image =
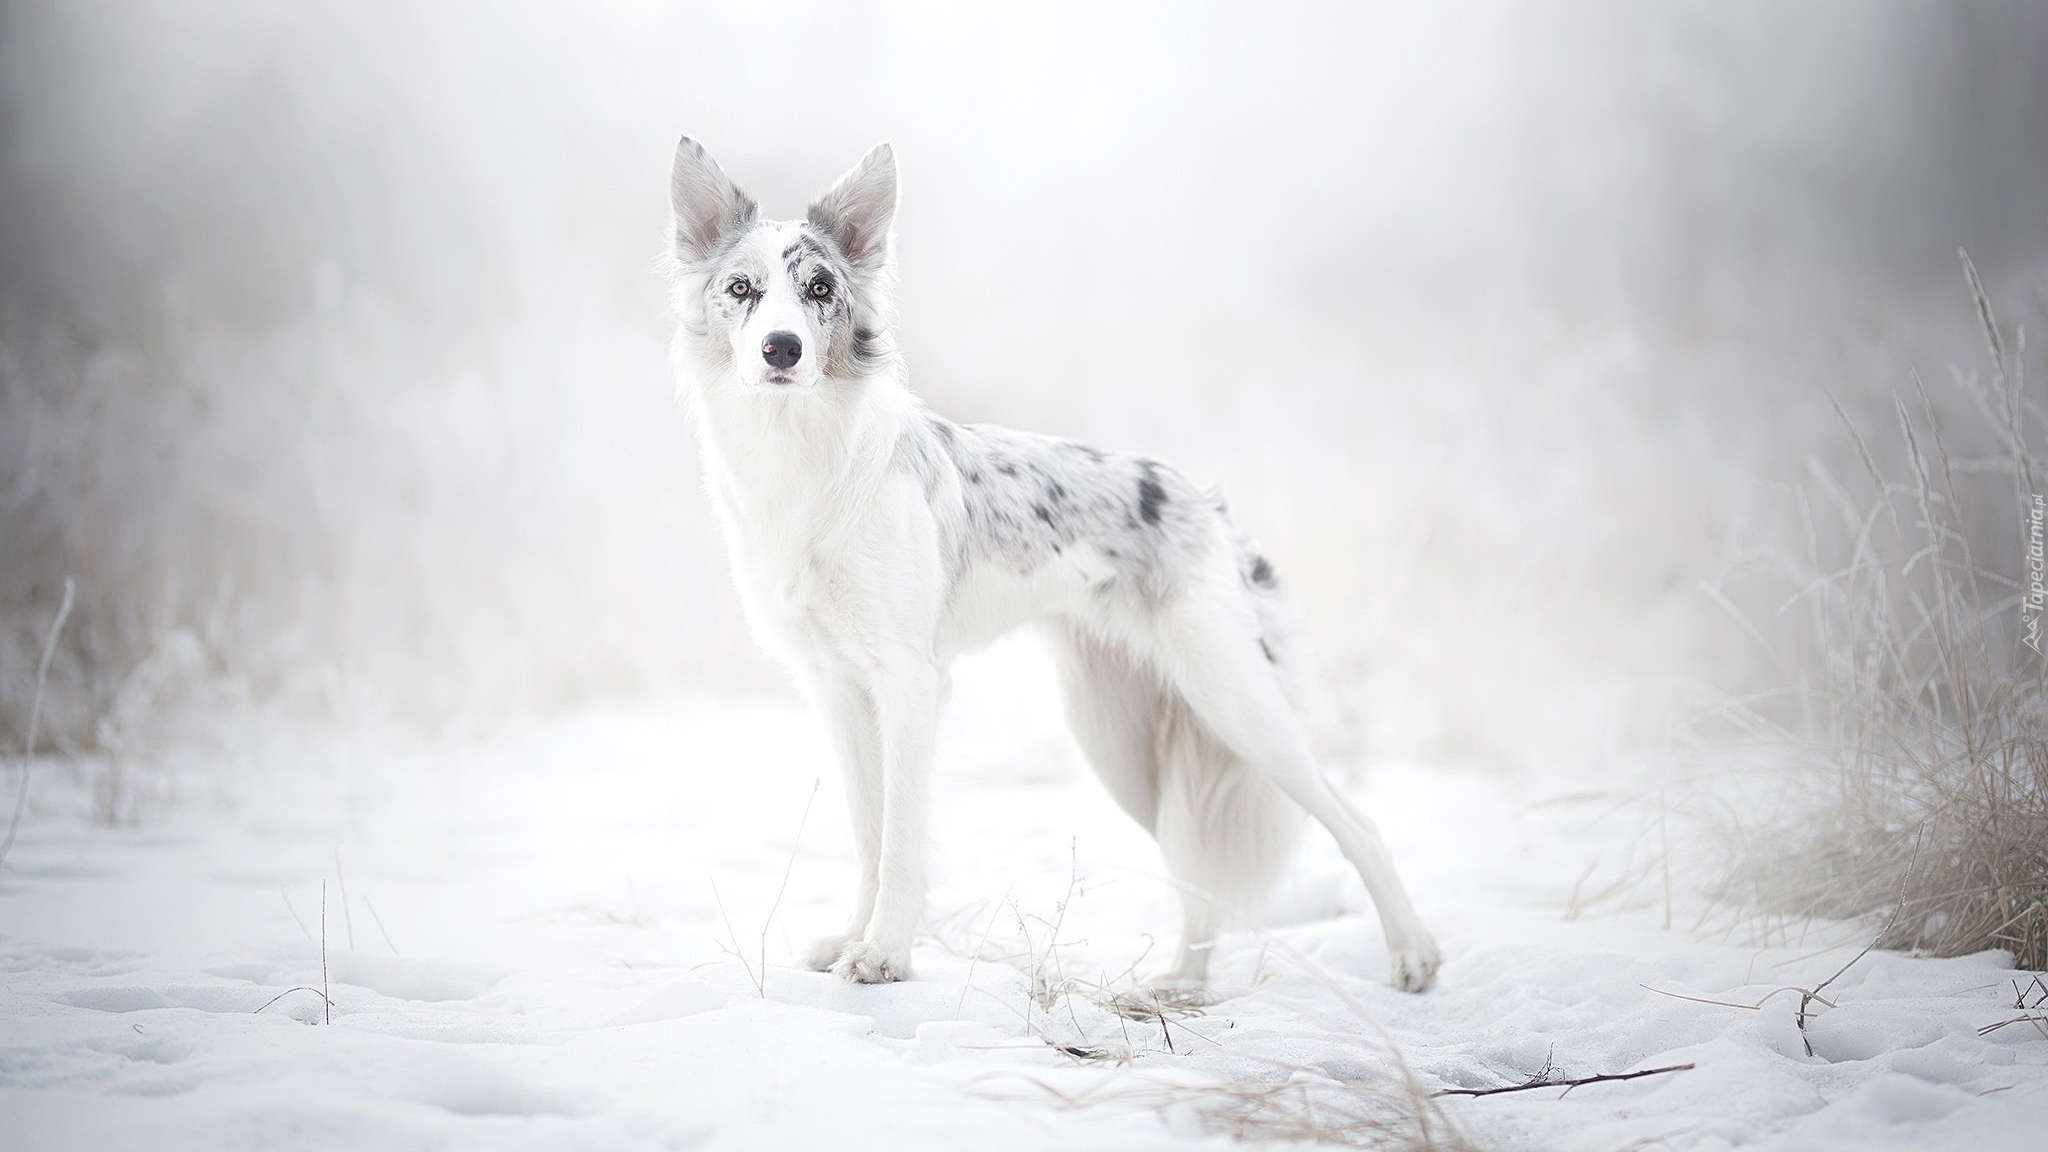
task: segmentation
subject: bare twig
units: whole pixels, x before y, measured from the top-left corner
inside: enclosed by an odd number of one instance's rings
[[[1800,1004],[1795,1014],[1795,1021],[1808,1057],[1815,1055],[1811,1042],[1805,1033],[1811,1004],[1817,1002],[1829,1007],[1834,1007],[1834,1003],[1819,995],[1831,984],[1871,952],[1890,930],[1904,904],[1897,905],[1885,924],[1866,946],[1834,973],[1811,989],[1800,989],[1802,994]]]
[[[295,924],[299,927],[310,944],[313,940],[312,934],[300,918],[290,900],[284,881],[280,877],[279,886],[281,898]]]
[[[1990,1024],[1978,1029],[1978,1036],[1987,1036],[2003,1028],[2017,1024],[2031,1024],[2044,1038],[2048,1038],[2048,1016],[2026,1014]]]
[[[321,926],[322,995],[324,1004],[324,1023],[331,1025],[331,998],[329,991],[327,943],[326,886],[323,878],[322,885]]]
[[[25,807],[38,730],[40,711],[43,702],[48,672],[61,630],[73,608],[75,597],[75,581],[67,576],[59,610],[47,635],[40,658],[27,728],[24,754],[15,802],[4,843],[0,843],[0,866],[4,864],[15,840]]]
[[[764,999],[767,969],[766,942],[774,920],[787,888],[812,806],[822,783],[821,779],[814,779],[813,788],[806,803],[779,888],[763,922],[757,944],[758,968],[755,960],[750,960],[745,954],[714,878],[709,881],[731,947],[719,946],[740,962],[759,996]]]
[[[355,952],[352,922],[352,914],[349,907],[349,901],[345,878],[341,863],[337,846],[333,850],[333,857],[336,867],[338,885],[344,914],[345,932],[350,952]]]
[[[1872,951],[1889,930],[1903,905],[1902,901],[1885,924],[1864,948],[1827,978],[1811,988],[1784,986],[1775,989],[1752,1003],[1746,1003],[1691,996],[1639,984],[1644,989],[1656,994],[1700,1004],[1755,1011],[1776,996],[1796,992],[1801,996],[1795,1014],[1795,1020],[1807,1056],[1816,1055],[1806,1031],[1811,1005],[1818,1003],[1831,1008],[1837,1006],[1821,994],[1824,990]]]
[[[760,993],[765,999],[766,959],[766,943],[771,927],[787,888],[809,815],[822,782],[822,778],[814,778],[813,789],[807,799],[777,893],[764,919],[759,938]]]
[[[2024,988],[2017,980],[2012,981],[2015,992],[2014,1008],[2022,1010],[2021,1015],[1981,1027],[1978,1031],[1979,1036],[1986,1036],[2006,1027],[2018,1024],[2030,1024],[2048,1039],[2048,1015],[2039,1014],[2039,1010],[2048,1006],[2048,984],[2041,975],[2035,974]]]
[[[711,878],[709,882],[730,942],[732,946],[728,951],[740,961],[750,980],[756,988],[758,996],[765,998],[765,973],[757,975],[750,960],[742,952],[730,918],[716,884],[715,878]]]
[[[2031,976],[2028,986],[2022,987],[2016,979],[2012,982],[2015,992],[2014,1007],[2024,1009],[2041,1007],[2048,1004],[2048,983],[2039,973]],[[2032,1003],[2027,1002],[2030,996],[2034,997]]]
[[[1804,993],[1808,990],[1788,986],[1775,989],[1754,1003],[1744,1003],[1691,996],[1640,984],[1646,991],[1676,999],[1707,1005],[1754,1011],[1760,1010],[1762,1005],[1778,995],[1795,992]]]
[[[260,1013],[284,997],[295,992],[308,992],[321,996],[326,1001],[326,995],[319,989],[308,986],[295,986],[276,995],[253,1011],[252,1014]]]
[[[1554,1087],[1569,1089],[1594,1083],[1615,1082],[1694,1069],[1695,1063],[1681,1064],[1617,1074],[1606,1074],[1566,1079],[1551,1079],[1541,1076],[1523,1084],[1487,1089],[1443,1089],[1431,1094],[1432,1097],[1463,1096],[1474,1097],[1487,1096]]]
[[[370,913],[377,928],[393,952],[394,957],[399,957],[400,953],[381,920],[380,916],[366,894],[362,901]]]
[[[973,984],[975,967],[986,948],[996,920],[1000,915],[1003,905],[1010,901],[1014,887],[1006,891],[1003,902],[991,906],[989,920],[985,926],[980,940],[975,949],[968,957],[968,966],[959,999],[956,1004],[956,1016],[963,1015],[965,1000]]]

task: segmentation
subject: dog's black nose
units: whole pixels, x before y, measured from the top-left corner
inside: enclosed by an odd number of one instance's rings
[[[762,350],[764,358],[769,365],[778,369],[786,369],[798,363],[802,355],[802,342],[796,334],[784,330],[769,334],[765,341]]]

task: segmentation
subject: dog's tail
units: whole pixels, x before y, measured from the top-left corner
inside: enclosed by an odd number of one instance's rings
[[[1071,729],[1112,795],[1159,842],[1169,873],[1183,886],[1190,918],[1216,927],[1235,919],[1234,912],[1253,911],[1286,865],[1301,825],[1301,811],[1270,781],[1213,733],[1176,689],[1129,648],[1088,629],[1071,625],[1051,630]]]
[[[1275,785],[1217,738],[1176,692],[1163,691],[1154,735],[1158,788],[1154,833],[1172,877],[1193,889],[1188,894],[1192,906],[1207,903],[1218,926],[1255,909],[1271,889],[1291,855],[1301,828],[1301,813]]]
[[[1246,762],[1211,731],[1186,702],[1170,690],[1165,692],[1156,736],[1160,786],[1156,836],[1174,874],[1214,896],[1219,913],[1252,908],[1269,892],[1291,855],[1302,828],[1302,812],[1265,774]],[[1299,711],[1302,684],[1296,677],[1293,647],[1294,620],[1289,602],[1280,594],[1274,570],[1254,541],[1233,532],[1233,552],[1241,584],[1257,620],[1259,648],[1290,704]]]

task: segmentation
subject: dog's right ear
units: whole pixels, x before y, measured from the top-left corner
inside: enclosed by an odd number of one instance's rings
[[[676,147],[671,178],[674,256],[685,263],[699,263],[711,257],[725,238],[754,221],[757,209],[755,201],[738,188],[703,147],[690,137],[683,136]]]
[[[891,257],[893,221],[898,199],[897,173],[891,146],[885,142],[876,145],[856,166],[841,177],[830,190],[809,206],[806,219],[815,227],[831,235],[848,259],[858,268],[876,268],[886,265]]]

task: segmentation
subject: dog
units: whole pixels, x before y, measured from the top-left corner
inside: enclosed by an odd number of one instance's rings
[[[1157,461],[1036,434],[946,421],[914,398],[894,335],[896,164],[889,144],[878,145],[794,221],[770,221],[697,142],[684,136],[672,160],[669,264],[677,323],[672,353],[745,614],[761,645],[786,665],[824,723],[843,768],[861,875],[847,930],[817,942],[808,964],[862,984],[912,978],[912,941],[925,907],[930,761],[953,658],[1027,622],[1042,625],[1056,656],[1070,728],[1116,803],[1155,837],[1183,898],[1183,933],[1166,987],[1201,989],[1222,913],[1256,899],[1279,873],[1304,810],[1328,829],[1369,890],[1384,927],[1394,986],[1414,992],[1429,988],[1441,961],[1375,830],[1318,771],[1286,685],[1287,629],[1275,567],[1228,519],[1223,501]]]

